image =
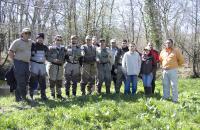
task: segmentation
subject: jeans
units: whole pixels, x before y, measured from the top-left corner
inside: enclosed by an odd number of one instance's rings
[[[142,74],[142,79],[144,88],[145,87],[152,87],[151,82],[152,84],[153,74],[151,73],[149,74]]]
[[[137,88],[137,75],[126,75],[125,87],[124,94],[128,94],[131,93],[130,90],[130,85],[132,82],[132,94],[133,96],[136,92]]]
[[[14,73],[17,83],[17,87],[15,93],[16,101],[20,101],[22,99],[26,99],[27,90],[26,87],[27,87],[30,75],[29,63],[27,62],[20,61],[18,60],[14,60]]]
[[[178,80],[177,69],[171,69],[169,70],[163,70],[163,76],[162,74],[163,78],[163,82],[162,80],[163,84],[163,95],[164,93],[163,97],[164,99],[168,99],[170,96],[170,84],[172,88],[172,100],[175,102],[179,101],[178,100],[178,87],[177,89],[178,84]]]

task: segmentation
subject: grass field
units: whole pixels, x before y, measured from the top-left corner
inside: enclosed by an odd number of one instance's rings
[[[144,96],[143,89],[141,82],[139,83],[138,88],[137,94],[135,96],[127,95],[126,96],[122,94],[118,95],[114,94],[108,95],[104,94],[100,95],[96,95],[80,96],[80,91],[78,92],[78,96],[69,98],[63,101],[49,99],[47,102],[42,102],[39,97],[40,96],[36,97],[36,104],[18,103],[14,102],[14,96],[0,97],[0,130],[9,129],[53,129],[57,130],[66,129],[109,129],[116,130],[121,129],[125,130],[130,129],[135,129],[148,130],[153,129],[157,130],[168,129],[172,130],[176,129],[191,130],[200,130],[200,79],[179,79],[179,103],[175,104],[170,101],[161,100],[162,93],[161,80],[156,83],[157,85],[156,93],[152,98],[147,98]],[[79,91],[81,89],[78,87]]]

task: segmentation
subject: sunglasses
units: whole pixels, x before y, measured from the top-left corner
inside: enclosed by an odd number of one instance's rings
[[[62,39],[58,39],[55,41],[62,41]]]
[[[29,32],[24,32],[25,35],[31,35],[31,33]]]

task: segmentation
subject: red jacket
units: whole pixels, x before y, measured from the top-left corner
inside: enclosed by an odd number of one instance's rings
[[[157,51],[153,49],[151,49],[150,53],[154,58],[155,62],[158,63],[159,61],[159,55],[158,51]]]

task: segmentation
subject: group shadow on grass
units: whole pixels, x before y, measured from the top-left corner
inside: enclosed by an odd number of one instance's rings
[[[160,100],[161,98],[161,97],[160,93],[156,93],[151,95],[152,96],[146,97],[143,91],[138,91],[134,96],[130,94],[131,95],[126,95],[122,93],[118,94],[108,94],[104,93],[100,94],[96,94],[90,95],[80,96],[65,98],[63,100],[53,99],[49,98],[48,100],[44,101],[39,98],[37,98],[33,101],[31,101],[27,102],[27,106],[28,105],[31,107],[39,107],[44,106],[50,108],[63,107],[68,108],[74,105],[81,107],[82,107],[86,104],[91,103],[89,104],[97,103],[103,101],[107,101],[111,100],[117,102],[115,103],[124,102],[140,102],[140,99],[145,99],[150,97],[153,98]],[[24,106],[20,107],[16,105],[13,107],[15,107],[20,110],[24,109],[28,109]]]

